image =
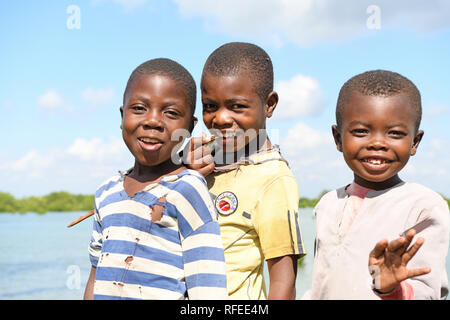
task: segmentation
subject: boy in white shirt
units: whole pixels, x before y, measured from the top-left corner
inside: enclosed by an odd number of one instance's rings
[[[421,185],[402,181],[398,174],[416,151],[424,133],[419,128],[421,117],[421,101],[419,91],[411,81],[396,73],[382,70],[376,70],[357,75],[345,83],[340,92],[336,112],[337,125],[333,125],[332,130],[337,148],[342,153],[347,164],[354,173],[354,181],[345,187],[330,192],[323,196],[315,209],[316,223],[315,256],[312,287],[310,298],[317,299],[445,299],[448,293],[448,283],[445,265],[449,242],[449,214],[448,205],[439,194]],[[415,233],[420,235],[409,249],[409,244],[415,239]],[[386,239],[395,239],[390,242]]]

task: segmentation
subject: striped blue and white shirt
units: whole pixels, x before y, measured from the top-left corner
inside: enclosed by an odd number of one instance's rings
[[[225,261],[217,215],[203,176],[194,170],[185,170],[177,175],[165,176],[161,181],[147,186],[131,198],[125,191],[123,184],[126,173],[113,177],[100,186],[95,195],[95,210],[93,230],[89,251],[91,262],[96,269],[94,289],[94,299],[227,299]],[[160,220],[152,223],[151,214],[155,204],[163,205],[164,209]]]

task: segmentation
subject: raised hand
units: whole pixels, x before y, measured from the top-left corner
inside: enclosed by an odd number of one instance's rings
[[[183,161],[188,168],[200,172],[203,176],[207,176],[209,174],[214,170],[215,166],[214,159],[211,154],[212,150],[207,144],[215,139],[202,134],[202,137],[192,138],[186,146],[184,153],[184,157]]]
[[[424,238],[418,238],[408,251],[407,249],[416,233],[415,229],[410,229],[403,238],[403,236],[390,242],[386,239],[379,241],[369,255],[369,269],[373,278],[374,278],[376,289],[382,293],[387,293],[393,290],[403,281],[407,279],[429,273],[431,269],[427,267],[414,269],[407,269],[407,264],[420,248],[424,242]]]

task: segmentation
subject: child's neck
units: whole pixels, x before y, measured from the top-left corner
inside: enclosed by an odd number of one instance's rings
[[[141,164],[136,161],[134,166],[130,173],[125,177],[124,182],[124,188],[126,192],[129,196],[134,196],[138,192],[143,190],[147,186],[151,184],[159,182],[164,176],[173,175],[178,174],[186,168],[183,166],[174,164],[169,158],[169,161],[164,162],[156,166],[145,166]]]
[[[376,191],[383,190],[390,188],[398,184],[402,181],[398,175],[399,174],[397,174],[392,177],[384,181],[379,182],[369,181],[362,178],[356,175],[354,175],[354,182],[359,185],[366,188],[371,189]]]

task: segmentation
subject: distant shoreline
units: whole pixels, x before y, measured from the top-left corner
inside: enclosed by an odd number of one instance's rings
[[[34,212],[39,214],[43,214],[47,212],[64,212],[89,211],[93,209],[94,205],[94,195],[72,194],[68,192],[63,191],[59,192],[53,192],[47,195],[26,197],[21,199],[17,199],[12,195],[8,193],[0,192],[0,213],[23,213]],[[313,208],[327,191],[325,189],[317,198],[300,198],[299,204],[299,208]],[[449,205],[450,207],[450,199],[443,196]]]

